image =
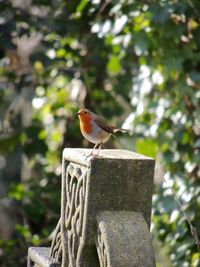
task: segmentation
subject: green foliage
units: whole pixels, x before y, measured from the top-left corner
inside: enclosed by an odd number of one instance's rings
[[[2,203],[9,201],[16,207],[18,220],[11,240],[0,240],[1,255],[0,266],[11,266],[20,258],[19,266],[25,266],[27,247],[31,244],[35,245],[48,244],[48,238],[56,224],[59,216],[61,160],[63,147],[89,146],[80,135],[76,113],[77,109],[84,105],[99,113],[120,126],[125,119],[124,125],[134,129],[134,136],[121,139],[127,148],[153,157],[158,155],[170,183],[184,205],[190,219],[200,234],[199,196],[200,188],[199,184],[200,116],[200,4],[199,0],[165,1],[109,1],[105,3],[100,1],[57,1],[33,0],[28,7],[13,5],[10,1],[2,0],[0,7],[0,119],[1,134],[0,139],[0,181],[4,188]],[[198,252],[188,226],[179,210],[166,185],[162,183],[155,186],[153,214],[153,235],[168,252],[172,266],[199,266]],[[38,43],[33,50],[31,46],[34,42]]]

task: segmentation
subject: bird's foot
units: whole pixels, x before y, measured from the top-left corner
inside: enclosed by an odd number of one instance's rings
[[[87,155],[84,155],[85,160],[87,160],[94,157],[95,155],[91,153]]]
[[[85,159],[88,160],[89,159],[91,161],[95,159],[95,158],[99,158],[103,157],[98,154],[91,153],[87,155],[85,155]]]

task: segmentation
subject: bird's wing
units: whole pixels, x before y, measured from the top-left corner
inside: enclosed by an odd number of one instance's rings
[[[112,126],[109,126],[105,121],[105,120],[98,116],[94,119],[94,120],[99,127],[105,131],[112,134],[114,133],[116,128]]]

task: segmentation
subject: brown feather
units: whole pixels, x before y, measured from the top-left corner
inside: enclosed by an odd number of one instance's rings
[[[95,121],[100,128],[109,133],[113,134],[117,128],[112,126],[110,126],[100,117],[96,117],[94,121]]]

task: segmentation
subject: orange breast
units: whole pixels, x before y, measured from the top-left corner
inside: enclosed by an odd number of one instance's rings
[[[92,123],[92,118],[87,116],[81,116],[80,119],[80,128],[82,133],[85,132],[83,133],[90,134],[92,131],[92,125],[91,121]]]

